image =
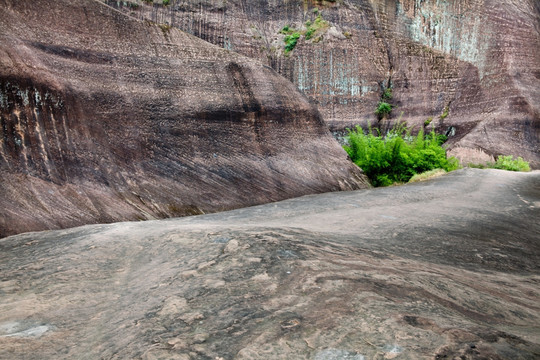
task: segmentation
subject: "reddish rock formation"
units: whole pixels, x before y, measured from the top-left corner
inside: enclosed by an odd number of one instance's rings
[[[397,0],[300,1],[230,0],[223,2],[192,0],[172,0],[170,6],[162,6],[158,0],[152,6],[141,4],[137,9],[129,8],[129,12],[135,16],[173,25],[215,44],[264,61],[288,78],[317,104],[323,116],[334,129],[341,129],[354,123],[376,122],[374,111],[385,87],[393,87],[393,121],[403,112],[403,119],[418,128],[428,120],[440,131],[455,135],[447,143],[452,154],[461,155],[465,161],[480,150],[487,157],[502,154],[522,155],[536,167],[540,166],[540,8],[536,0],[473,0],[429,1]],[[286,25],[301,31],[307,31],[306,21],[314,22],[319,15],[328,23],[310,39],[301,36],[295,49],[288,54],[284,53],[284,35],[278,33]],[[108,1],[118,5],[129,2]]]
[[[365,177],[346,159],[346,154],[332,138],[316,109],[284,78],[253,60],[215,46],[175,29],[133,19],[98,1],[19,1],[1,0],[0,8],[0,236],[26,231],[67,227],[88,223],[157,218],[221,210],[267,202],[310,193],[366,187]]]

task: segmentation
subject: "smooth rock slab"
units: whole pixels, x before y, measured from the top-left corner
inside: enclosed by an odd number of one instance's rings
[[[540,172],[515,173],[493,170],[470,169],[457,171],[432,181],[397,187],[309,196],[272,204],[211,215],[156,221],[88,226],[66,230],[23,234],[0,240],[0,358],[14,359],[336,359],[423,359],[460,357],[466,359],[535,359],[540,356],[539,257]],[[5,336],[41,326],[49,327],[38,337]],[[26,324],[18,327],[6,328],[5,324]]]

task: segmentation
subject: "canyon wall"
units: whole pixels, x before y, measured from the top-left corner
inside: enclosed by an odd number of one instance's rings
[[[252,205],[312,193],[368,187],[365,178],[331,136],[319,113],[293,85],[270,68],[248,58],[210,44],[177,29],[133,19],[98,1],[36,1],[26,2],[2,0],[0,4],[0,224],[0,236],[26,231],[61,228],[91,223],[149,219],[196,214]]]
[[[447,145],[452,154],[473,160],[472,154],[483,154],[484,159],[501,154],[521,155],[536,167],[540,167],[540,7],[535,0],[472,0],[462,1],[379,0],[375,1],[359,0],[318,1],[308,0],[172,0],[167,7],[156,0],[153,4],[108,0],[110,4],[124,10],[132,16],[176,27],[217,45],[263,61],[290,80],[315,103],[332,129],[340,130],[355,124],[378,123],[374,111],[386,88],[392,88],[394,110],[388,120],[391,124],[400,118],[418,129],[428,123],[441,132],[452,135]],[[285,51],[284,26],[301,33],[296,46],[291,52]],[[308,39],[306,33],[319,16],[324,24]]]

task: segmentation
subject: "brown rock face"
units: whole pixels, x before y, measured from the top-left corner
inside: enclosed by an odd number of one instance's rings
[[[332,138],[316,109],[286,80],[271,69],[247,58],[217,47],[178,30],[133,19],[97,1],[36,1],[26,2],[2,0],[0,4],[0,174],[0,236],[26,231],[66,227],[89,223],[156,218],[214,211],[262,203],[310,193],[366,187],[363,175],[346,159],[346,155]]]
[[[466,0],[434,1],[393,0],[301,1],[231,0],[224,2],[192,0],[178,0],[165,7],[159,4],[122,8],[135,16],[173,25],[213,43],[263,61],[288,78],[315,103],[331,126],[338,130],[353,124],[377,121],[374,111],[386,87],[393,89],[392,104],[396,106],[390,119],[394,121],[403,113],[402,119],[419,129],[429,118],[438,131],[452,135],[448,144],[451,153],[473,160],[468,154],[482,151],[487,157],[502,154],[519,155],[532,162],[533,167],[540,167],[540,8],[536,0]],[[284,54],[284,35],[279,32],[286,25],[301,32],[306,31],[319,15],[326,23],[308,39],[302,34],[293,52]],[[119,6],[126,2],[108,1]]]

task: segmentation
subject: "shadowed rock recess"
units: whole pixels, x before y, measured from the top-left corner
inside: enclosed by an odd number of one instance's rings
[[[174,219],[87,226],[72,229],[22,234],[0,240],[0,359],[172,359],[183,360],[280,359],[343,360],[382,359],[509,359],[540,359],[540,222],[540,172],[516,173],[493,170],[464,169],[427,182],[396,187],[314,195],[222,213]]]
[[[317,105],[326,121],[336,130],[355,124],[377,123],[374,112],[385,88],[392,88],[394,110],[389,119],[381,124],[384,129],[400,117],[418,130],[427,121],[439,131],[451,135],[448,144],[453,154],[467,161],[475,161],[477,151],[483,153],[484,160],[499,154],[522,156],[540,169],[540,6],[538,0],[452,0],[442,1],[402,0],[342,0],[330,1],[308,0],[171,0],[169,6],[162,6],[161,0],[156,0],[150,5],[142,1],[106,1],[134,16],[172,25],[220,46],[263,61],[289,79]],[[310,36],[302,35],[293,51],[285,54],[285,34],[279,33],[285,26],[304,35],[311,26]]]
[[[26,231],[61,228],[90,223],[159,218],[216,211],[269,202],[311,193],[362,188],[368,186],[365,177],[347,159],[346,154],[332,138],[319,113],[294,86],[271,69],[250,59],[218,47],[173,28],[131,18],[98,1],[20,1],[0,0],[0,237]]]

